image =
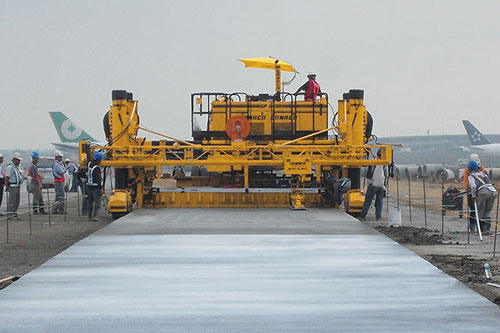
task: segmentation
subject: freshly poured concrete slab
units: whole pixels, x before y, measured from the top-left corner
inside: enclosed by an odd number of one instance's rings
[[[283,209],[167,209],[137,211],[81,241],[0,292],[0,332],[36,331],[53,332],[96,331],[115,332],[138,331],[256,331],[260,332],[291,331],[474,331],[497,331],[500,326],[500,312],[496,306],[403,247],[339,211],[312,209],[300,212]]]

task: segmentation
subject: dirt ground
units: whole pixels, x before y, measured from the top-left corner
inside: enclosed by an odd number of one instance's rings
[[[51,215],[49,224],[49,215],[31,215],[31,235],[27,203],[21,200],[20,216],[21,220],[8,220],[8,244],[7,240],[7,222],[5,216],[0,216],[0,279],[12,276],[21,276],[25,274],[80,240],[111,222],[111,216],[101,209],[100,216],[101,222],[90,222],[86,216],[78,217],[78,199],[75,192],[68,195],[68,204],[67,215]],[[10,282],[0,284],[0,289],[7,286]],[[2,204],[2,213],[5,213],[5,206]]]
[[[440,269],[500,306],[500,288],[486,284],[491,283],[500,285],[500,235],[497,236],[499,244],[495,244],[495,237],[491,235],[484,235],[481,242],[479,236],[468,231],[466,200],[464,200],[463,218],[460,218],[460,212],[446,211],[443,217],[441,213],[441,183],[426,183],[425,211],[424,209],[423,188],[422,181],[412,181],[408,192],[408,181],[399,181],[399,207],[402,227],[389,227],[390,220],[397,221],[398,202],[396,192],[396,180],[389,183],[389,194],[384,201],[383,218],[379,221],[375,220],[373,207],[366,218],[366,223],[372,225],[377,230],[403,245]],[[486,278],[483,266],[486,261],[491,267],[492,279]],[[444,184],[444,191],[450,186],[456,186],[461,191],[461,184],[453,183]],[[491,217],[496,220],[496,203]],[[496,223],[491,225],[491,234],[494,234]],[[492,256],[495,246],[495,257]]]
[[[459,212],[447,212],[442,219],[440,202],[441,192],[441,184],[426,183],[426,207],[424,211],[423,187],[421,182],[413,181],[409,192],[407,182],[399,181],[399,206],[401,213],[402,227],[388,227],[389,223],[398,206],[396,181],[391,181],[387,197],[384,201],[383,217],[381,221],[375,221],[373,209],[369,212],[365,222],[400,243],[437,267],[497,304],[500,305],[500,288],[485,284],[488,282],[500,285],[500,266],[499,253],[493,258],[494,236],[484,236],[484,240],[480,241],[477,234],[468,233],[466,219],[459,217]],[[78,217],[78,199],[75,193],[70,193],[68,200],[68,215],[52,215],[50,225],[48,215],[32,215],[31,235],[30,231],[27,204],[22,198],[21,221],[9,220],[9,242],[7,243],[6,218],[0,215],[0,278],[16,275],[22,276],[78,241],[111,222],[111,216],[101,209],[101,222],[89,222],[85,216]],[[483,267],[484,262],[489,262],[493,277],[490,281],[486,279]],[[0,285],[0,289],[8,285],[8,282]],[[411,195],[411,220],[409,201]],[[491,217],[497,216],[495,210]],[[445,184],[445,189],[451,184]]]

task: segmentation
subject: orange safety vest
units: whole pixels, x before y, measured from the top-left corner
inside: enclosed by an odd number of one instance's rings
[[[315,101],[319,92],[320,92],[320,86],[315,80],[311,79],[310,78],[305,94],[305,100],[308,101]]]
[[[64,174],[61,178],[57,178],[54,173],[53,171],[54,181],[55,182],[64,182],[65,178],[64,179]],[[54,162],[54,164],[56,163],[58,162]]]
[[[466,167],[464,170],[464,174],[463,179],[465,187],[470,187],[469,181],[468,179],[469,173],[469,169]],[[483,172],[485,172],[485,168],[482,166],[480,166],[480,170]]]

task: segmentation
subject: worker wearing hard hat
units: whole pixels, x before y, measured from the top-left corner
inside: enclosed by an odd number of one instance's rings
[[[44,205],[42,193],[42,177],[38,169],[39,156],[38,152],[34,151],[31,156],[32,157],[32,161],[28,169],[28,175],[31,179],[30,184],[30,188],[33,195],[33,212],[36,216],[36,214],[46,214],[44,209]]]
[[[467,166],[464,170],[464,174],[463,179],[464,185],[468,191],[467,199],[467,203],[469,208],[469,230],[475,233],[476,229],[476,215],[473,196],[471,196],[469,180],[470,171]],[[480,158],[478,154],[474,153],[469,156],[469,161],[475,161],[479,166],[481,171],[484,172],[485,170],[483,166],[481,166]]]
[[[305,100],[308,101],[315,101],[317,97],[318,94],[321,93],[320,85],[316,82],[316,73],[314,72],[309,72],[307,76],[309,80],[300,87],[299,86],[298,90],[293,94],[296,95],[301,91],[305,91]]]
[[[476,161],[472,160],[468,163],[469,174],[468,178],[470,189],[470,194],[473,200],[476,200],[477,204],[477,211],[476,213],[479,219],[481,230],[484,234],[488,234],[491,226],[491,216],[490,216],[496,196],[496,191],[486,173],[481,170],[479,165]]]
[[[57,150],[54,154],[55,159],[52,167],[52,171],[54,178],[54,187],[56,194],[54,205],[52,208],[52,214],[64,214],[64,208],[65,194],[64,190],[65,176],[66,170],[63,162],[62,161],[63,154]]]
[[[8,196],[7,209],[7,215],[15,219],[20,220],[17,211],[19,207],[20,199],[20,188],[23,181],[23,171],[20,163],[22,159],[20,154],[17,152],[15,152],[12,157],[12,162],[7,167],[5,172],[5,176],[6,192],[9,192]]]
[[[75,165],[73,164],[69,158],[66,158],[65,161],[65,166],[68,173],[71,177],[72,181],[71,180],[71,185],[70,192],[76,192],[77,190],[77,169]]]
[[[99,222],[101,220],[97,217],[100,208],[101,200],[101,196],[103,192],[101,176],[101,170],[100,165],[102,161],[103,157],[102,153],[96,152],[93,156],[93,160],[89,162],[87,170],[87,209],[88,217],[89,221],[95,221]]]
[[[3,156],[0,152],[0,209],[1,207],[2,202],[3,198],[3,195],[5,183],[5,172],[2,166],[3,160]],[[0,212],[0,216],[3,216],[2,212],[1,214]]]
[[[368,185],[362,210],[360,214],[360,219],[365,219],[365,218],[372,203],[373,198],[375,197],[375,210],[376,220],[379,221],[382,216],[383,200],[385,193],[388,176],[388,170],[387,166],[379,165],[369,166],[366,177],[370,180]],[[377,158],[381,158],[381,149],[379,148],[377,152]]]

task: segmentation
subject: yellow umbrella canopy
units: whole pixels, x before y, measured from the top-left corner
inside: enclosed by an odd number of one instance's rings
[[[290,64],[284,61],[276,59],[272,58],[248,58],[244,59],[238,59],[245,64],[245,67],[261,68],[266,69],[270,69],[274,70],[275,66],[276,60],[278,60],[278,65],[280,66],[280,70],[283,71],[293,72],[297,72],[294,67]]]

